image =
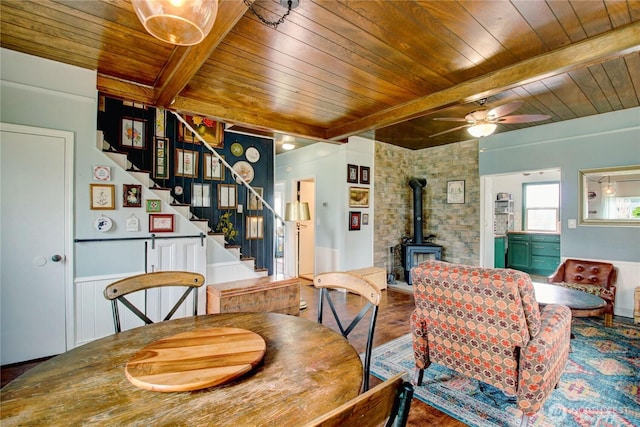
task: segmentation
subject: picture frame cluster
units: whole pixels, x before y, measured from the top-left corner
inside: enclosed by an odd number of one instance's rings
[[[347,164],[347,183],[360,184],[357,186],[349,186],[349,192],[348,196],[349,204],[349,208],[361,208],[365,209],[370,207],[370,192],[371,174],[371,168],[367,166],[351,164]],[[369,214],[358,211],[349,211],[349,231],[360,230],[362,225],[369,225]],[[364,188],[362,185],[368,185]]]

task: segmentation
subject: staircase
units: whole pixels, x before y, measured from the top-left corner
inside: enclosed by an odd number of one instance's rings
[[[206,284],[215,284],[264,277],[269,273],[266,269],[256,269],[255,259],[251,257],[243,257],[239,246],[227,244],[223,233],[214,233],[210,227],[208,220],[197,218],[191,211],[191,205],[177,203],[172,196],[170,189],[161,187],[152,179],[149,171],[140,170],[129,161],[126,153],[116,151],[104,138],[103,131],[97,131],[97,147],[106,156],[111,159],[122,172],[126,172],[134,180],[145,188],[145,199],[156,198],[162,200],[175,215],[185,217],[193,226],[194,232],[202,233],[206,236],[207,246],[207,253]]]

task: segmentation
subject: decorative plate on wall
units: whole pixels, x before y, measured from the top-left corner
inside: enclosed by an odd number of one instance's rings
[[[252,166],[248,162],[244,161],[237,161],[233,166],[234,171],[244,179],[247,184],[251,183],[254,178],[254,170]]]
[[[237,157],[241,156],[243,154],[244,150],[244,149],[240,143],[239,142],[235,142],[230,146],[230,150],[233,155]]]
[[[109,231],[112,227],[113,224],[111,219],[108,217],[104,216],[100,216],[95,220],[94,225],[94,226],[96,230],[101,232],[105,232]]]
[[[248,147],[246,151],[245,155],[248,161],[252,163],[256,163],[260,158],[260,154],[258,150],[254,147]]]

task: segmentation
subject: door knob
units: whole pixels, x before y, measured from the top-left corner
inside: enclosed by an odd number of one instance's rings
[[[62,260],[62,256],[57,254],[51,257],[51,260],[54,262],[58,262]]]

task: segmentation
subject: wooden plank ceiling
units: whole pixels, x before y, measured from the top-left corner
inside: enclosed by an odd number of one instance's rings
[[[512,114],[550,114],[550,120],[525,124],[498,125],[499,132],[636,107],[640,99],[640,1],[471,1],[303,0],[276,30],[261,23],[241,0],[221,0],[214,30],[201,45],[177,48],[147,35],[128,0],[4,0],[0,1],[1,47],[98,71],[98,89],[103,93],[170,109],[209,116],[238,127],[319,140],[343,141],[350,135],[375,133],[376,139],[413,150],[470,139],[464,129],[429,138],[433,134],[455,127],[461,123],[431,120],[435,117],[461,117],[478,108],[478,101],[486,98],[488,108],[519,99],[526,103]],[[268,19],[276,20],[286,11],[277,0],[256,0],[255,8]]]

